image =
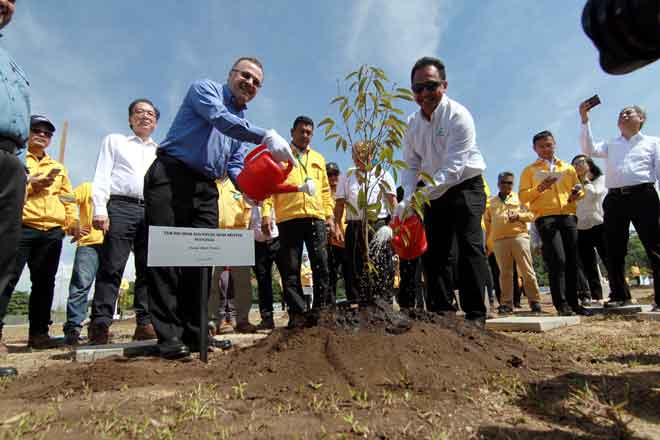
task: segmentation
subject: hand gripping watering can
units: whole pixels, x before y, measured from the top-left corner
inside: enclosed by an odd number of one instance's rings
[[[418,215],[411,215],[402,222],[398,217],[394,218],[391,224],[392,228],[395,232],[392,242],[392,246],[398,256],[404,260],[412,260],[422,255],[427,249],[427,243],[425,231],[423,224]]]
[[[244,160],[244,168],[237,178],[237,181],[241,191],[254,201],[262,201],[271,195],[277,193],[297,192],[299,188],[295,185],[289,184],[284,184],[294,165],[289,163],[287,168],[283,168],[279,163],[275,161],[265,145],[261,145],[249,153]]]

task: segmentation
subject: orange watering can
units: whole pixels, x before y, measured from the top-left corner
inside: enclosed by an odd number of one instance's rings
[[[424,225],[417,215],[411,215],[402,222],[398,217],[394,218],[391,225],[395,233],[391,243],[393,248],[398,256],[404,260],[412,260],[422,255],[427,249],[427,243]]]
[[[249,153],[244,160],[244,168],[237,178],[237,181],[241,191],[254,201],[262,201],[271,195],[277,193],[298,192],[298,186],[290,184],[284,184],[293,167],[291,163],[285,168],[275,161],[265,145],[261,145]]]

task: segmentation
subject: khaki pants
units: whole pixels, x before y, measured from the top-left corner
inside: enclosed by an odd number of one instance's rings
[[[523,284],[527,298],[530,304],[540,301],[540,295],[537,281],[533,267],[530,246],[530,240],[528,235],[519,235],[519,236],[501,239],[494,241],[494,252],[500,271],[501,304],[513,308],[513,285],[512,281],[513,273],[513,265],[515,261],[519,275],[523,277]]]

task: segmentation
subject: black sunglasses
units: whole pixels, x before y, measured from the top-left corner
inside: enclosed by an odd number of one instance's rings
[[[39,134],[44,136],[50,138],[53,136],[53,132],[50,131],[37,128],[32,128],[31,131],[32,132],[36,134]]]
[[[441,82],[435,81],[425,81],[427,82],[417,83],[413,84],[411,88],[414,93],[418,94],[422,92],[424,90],[431,92],[435,91],[441,84]]]
[[[511,185],[515,184],[514,183],[513,181],[500,181],[500,184]]]

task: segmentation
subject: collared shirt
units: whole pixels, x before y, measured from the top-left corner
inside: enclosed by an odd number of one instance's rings
[[[26,155],[26,164],[30,175],[40,174],[48,175],[52,169],[56,168],[60,170],[54,179],[53,183],[43,190],[35,194],[31,184],[27,184],[27,198],[23,210],[22,225],[44,231],[59,227],[66,229],[78,219],[73,190],[65,167],[46,154],[41,159],[28,151]]]
[[[431,200],[439,198],[450,188],[468,179],[481,174],[487,168],[476,141],[476,133],[472,115],[464,106],[444,95],[431,117],[430,121],[425,118],[420,109],[408,118],[408,127],[403,137],[404,159],[410,167],[402,173],[402,185],[404,189],[405,198],[409,198],[415,190],[419,171],[425,172],[435,180],[435,185],[430,188],[429,196]]]
[[[0,80],[3,84],[0,102],[0,135],[13,139],[20,147],[16,154],[23,159],[25,158],[25,148],[24,146],[27,141],[29,133],[29,125],[31,110],[29,94],[30,84],[25,74],[11,57],[6,50],[0,47]]]
[[[326,171],[326,163],[324,157],[309,146],[302,152],[293,145],[292,150],[298,162],[298,166],[293,168],[284,183],[300,187],[309,177],[313,180],[315,187],[315,195],[311,196],[304,192],[279,193],[272,195],[272,206],[277,211],[278,223],[298,218],[312,218],[325,220],[333,216],[333,203]],[[268,205],[264,204],[264,215],[269,215]]]
[[[350,167],[345,174],[340,175],[340,179],[338,183],[335,199],[344,199],[346,205],[351,205],[355,211],[347,206],[345,207],[346,217],[346,221],[362,220],[362,211],[359,206],[358,202],[359,192],[365,186],[360,184],[357,173],[358,173],[357,167]],[[387,194],[396,196],[396,186],[392,176],[389,172],[383,171],[379,177],[372,170],[367,177],[367,183],[368,193],[366,198],[368,206],[376,203],[380,197],[381,208],[378,214],[379,219],[386,218],[389,214],[385,197]],[[381,182],[384,184],[381,189]]]
[[[576,213],[578,220],[577,228],[581,230],[586,230],[603,223],[604,219],[603,214],[603,201],[606,195],[605,180],[604,176],[600,176],[589,183],[584,184],[583,188],[585,194],[584,198],[578,201]]]
[[[220,179],[227,175],[235,185],[237,176],[243,168],[243,163],[248,147],[242,143],[261,144],[266,132],[261,128],[251,125],[244,117],[244,108],[237,108],[232,94],[227,86],[210,80],[198,80],[191,85],[181,105],[164,141],[160,144],[160,151],[183,162],[192,169],[211,179]]]
[[[157,145],[151,138],[143,142],[137,135],[127,136],[120,134],[110,134],[104,138],[97,161],[93,184],[93,202],[95,215],[102,215],[107,216],[107,203],[111,195],[115,195],[143,199],[144,176],[154,160]]]
[[[279,231],[277,227],[276,212],[271,209],[269,213],[270,234],[264,234],[261,227],[263,215],[262,212],[262,208],[258,206],[254,206],[251,211],[250,226],[254,233],[255,241],[259,242],[263,242],[275,239],[279,236]]]
[[[503,200],[500,194],[489,199],[489,203],[484,215],[484,219],[488,240],[492,242],[501,239],[515,237],[528,234],[526,222],[530,222],[534,219],[534,215],[530,212],[525,205],[520,202],[519,198],[515,192],[511,192]],[[519,218],[513,222],[509,221],[509,214],[517,214]]]
[[[555,157],[553,174],[559,179],[543,192],[538,192],[537,186],[549,175],[550,171],[548,162],[540,158],[525,168],[521,174],[518,194],[521,202],[529,205],[536,218],[553,215],[576,215],[576,201],[568,201],[576,184],[580,183],[575,170],[573,166]],[[585,196],[582,189],[578,194],[578,200]]]
[[[245,201],[243,195],[236,190],[230,179],[225,179],[216,181],[219,194],[218,200],[219,216],[219,228],[224,229],[248,229],[250,224],[251,208]]]
[[[92,224],[93,216],[92,191],[92,182],[85,182],[74,189],[75,201],[79,208],[80,226],[82,228],[88,227],[90,231],[87,235],[82,236],[77,243],[79,247],[100,244],[103,242],[104,238],[103,231],[93,228]]]
[[[583,153],[594,157],[606,158],[606,177],[605,184],[607,188],[618,188],[645,183],[654,183],[660,176],[660,138],[645,135],[640,132],[628,139],[621,136],[606,142],[593,142],[590,123],[582,124],[581,139],[581,145]]]

